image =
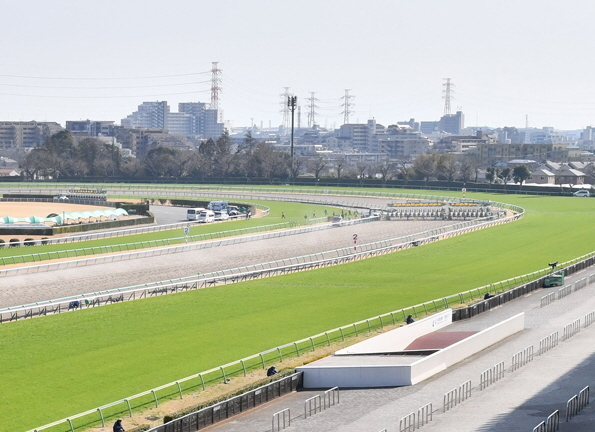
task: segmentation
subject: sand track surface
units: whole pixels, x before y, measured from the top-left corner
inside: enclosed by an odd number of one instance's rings
[[[250,242],[239,245],[232,245],[148,258],[26,275],[13,276],[0,279],[0,307],[7,307],[79,294],[193,275],[305,255],[312,253],[353,246],[352,234],[357,234],[359,244],[407,235],[447,225],[452,225],[453,221],[380,221],[351,226],[339,227],[307,234]]]

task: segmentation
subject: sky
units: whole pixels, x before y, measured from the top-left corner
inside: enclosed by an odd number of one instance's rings
[[[353,97],[350,122],[364,122],[372,118],[384,125],[406,120],[438,120],[444,112],[443,84],[448,77],[454,85],[450,111],[463,110],[466,126],[525,127],[527,117],[530,128],[549,126],[564,130],[579,129],[595,124],[595,86],[593,81],[595,62],[594,2],[583,0],[365,0],[167,0],[5,0],[1,6],[0,47],[0,121],[55,121],[64,125],[66,120],[114,120],[117,124],[145,101],[166,100],[175,113],[179,102],[210,102],[211,64],[217,60],[221,75],[219,102],[224,118],[234,126],[279,126],[282,122],[280,99],[285,87],[299,98],[302,126],[307,125],[308,99],[313,91],[317,99],[316,122],[323,127],[339,127],[343,122],[343,97],[347,88]]]

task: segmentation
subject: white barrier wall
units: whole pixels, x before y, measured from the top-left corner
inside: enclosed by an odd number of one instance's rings
[[[351,346],[335,352],[335,355],[374,354],[386,353],[402,351],[415,340],[420,337],[452,324],[452,308],[446,310],[413,323],[387,332]]]
[[[408,385],[413,385],[428,378],[502,340],[511,335],[524,329],[524,313],[521,313],[426,357],[412,356],[398,356],[364,355],[364,350],[358,349],[356,355],[349,356],[345,354],[328,357],[296,369],[304,372],[304,388],[328,388],[336,386],[350,388],[389,387]],[[411,329],[405,333],[409,337],[418,332],[412,330],[413,324],[399,329]],[[418,337],[431,332],[426,322],[421,328],[426,329]],[[412,341],[398,343],[407,346]],[[440,321],[435,324],[442,326]],[[376,347],[370,343],[371,348]]]
[[[524,329],[525,316],[523,312],[491,327],[462,340],[423,359],[416,362],[411,365],[411,383],[415,384],[451,366],[516,333]]]

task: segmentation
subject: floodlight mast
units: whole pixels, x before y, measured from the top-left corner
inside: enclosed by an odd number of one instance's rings
[[[297,107],[297,96],[288,96],[288,101],[287,99],[288,106],[291,111],[291,132],[290,151],[292,170],[293,171],[294,146],[294,123],[295,111]]]

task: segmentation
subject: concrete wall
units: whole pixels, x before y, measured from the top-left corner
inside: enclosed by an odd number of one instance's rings
[[[411,383],[415,384],[471,356],[496,343],[524,329],[524,313],[520,313],[487,329],[475,334],[431,355],[426,358],[411,365]]]
[[[393,366],[360,366],[312,367],[296,368],[298,372],[304,372],[304,379],[303,384],[304,388],[330,388],[336,386],[350,388],[396,387],[406,385],[411,385],[411,369],[410,365],[395,365]]]
[[[411,343],[418,338],[425,335],[452,324],[452,309],[451,308],[408,325],[403,326],[336,352],[335,355],[363,354],[384,353],[402,351]]]
[[[317,362],[296,369],[304,372],[304,388],[329,388],[334,386],[355,388],[390,387],[416,384],[475,354],[515,333],[524,329],[524,313],[521,313],[454,344],[427,357],[409,364],[390,364],[390,357],[386,358],[387,365],[372,364],[366,365],[358,364],[334,366],[317,365]],[[442,317],[439,322],[431,320],[441,314],[435,316],[396,330],[406,330],[402,333],[408,338],[419,332],[419,336],[429,333],[432,323],[442,327]],[[391,339],[388,342],[406,346],[411,342],[402,342]],[[358,363],[364,357],[356,355]],[[360,348],[357,353],[361,354],[365,352]],[[369,344],[370,348],[376,348],[375,344]],[[380,356],[370,356],[376,360]],[[371,342],[380,336],[365,342]],[[415,324],[420,326],[415,329]]]

